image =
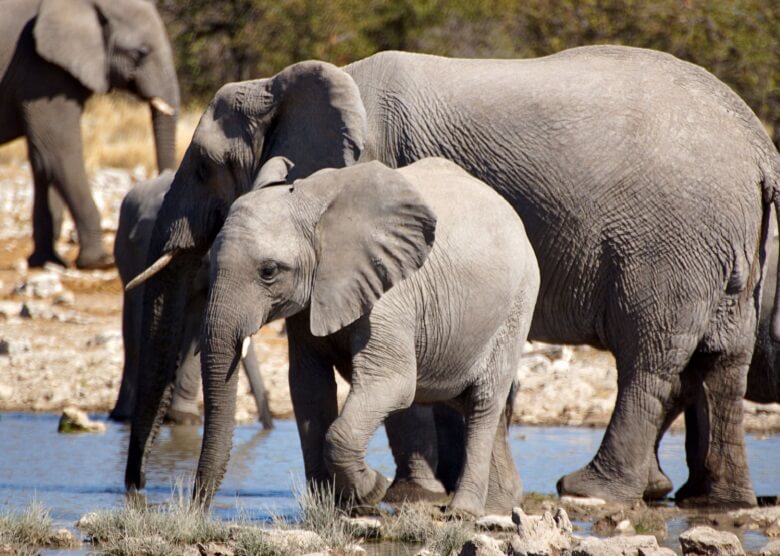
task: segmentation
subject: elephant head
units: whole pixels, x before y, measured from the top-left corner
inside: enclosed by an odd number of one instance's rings
[[[150,241],[149,262],[156,261],[141,278],[145,280],[157,273],[145,286],[142,334],[147,346],[142,358],[139,392],[132,426],[126,473],[126,486],[133,489],[143,487],[143,467],[146,451],[160,424],[168,399],[173,370],[176,366],[175,355],[169,346],[180,344],[176,323],[181,321],[188,278],[202,254],[209,249],[235,199],[251,190],[264,162],[279,155],[294,163],[288,177],[292,180],[307,176],[318,169],[350,165],[360,157],[366,131],[366,116],[357,87],[351,78],[333,65],[317,62],[303,62],[289,67],[272,78],[229,84],[220,89],[203,114],[170,189],[165,198]]]
[[[178,83],[171,48],[161,19],[153,3],[146,0],[43,0],[33,28],[37,52],[43,58],[68,72],[93,93],[104,93],[113,88],[127,90],[150,103],[155,136],[158,169],[175,168],[175,138],[176,116],[180,101]]]
[[[223,477],[231,447],[237,382],[235,368],[249,339],[264,323],[308,310],[311,334],[322,337],[343,329],[371,310],[383,293],[421,267],[433,245],[436,219],[416,188],[398,172],[375,161],[338,170],[323,170],[289,187],[268,187],[252,192],[235,202],[212,247],[209,294],[201,341],[201,360],[204,383],[205,428],[195,490],[207,504]]]

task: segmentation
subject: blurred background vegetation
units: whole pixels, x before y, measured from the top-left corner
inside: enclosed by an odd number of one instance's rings
[[[203,104],[225,82],[270,76],[291,63],[313,57],[342,65],[384,49],[398,49],[461,57],[533,57],[546,55],[574,46],[603,43],[620,44],[659,49],[707,68],[735,89],[763,120],[780,131],[780,0],[212,0],[158,0],[158,6],[167,25],[174,48],[185,102]]]

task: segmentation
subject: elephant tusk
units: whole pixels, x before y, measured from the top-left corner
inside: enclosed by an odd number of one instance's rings
[[[241,360],[245,359],[247,355],[250,348],[251,343],[251,339],[250,337],[246,337],[243,341],[241,349]]]
[[[162,255],[161,257],[145,270],[132,279],[125,287],[125,291],[129,291],[142,284],[167,266],[172,260],[175,255],[171,252]]]
[[[171,116],[176,115],[176,109],[160,97],[153,97],[150,101],[151,106],[156,110],[166,115]]]

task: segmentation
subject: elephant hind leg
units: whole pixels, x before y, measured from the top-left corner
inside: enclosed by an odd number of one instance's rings
[[[695,386],[693,403],[686,409],[686,453],[689,470],[689,478],[676,494],[675,499],[679,505],[727,508],[754,507],[757,503],[749,475],[744,441],[742,400],[746,386],[746,378],[751,356],[749,346],[743,353],[734,355],[722,353],[697,353],[691,364],[701,379]]]
[[[624,338],[624,344],[640,346],[633,354],[631,349],[617,354],[618,368],[618,392],[616,405],[598,452],[590,463],[581,469],[563,477],[556,484],[560,495],[595,497],[613,501],[628,502],[641,499],[647,489],[652,469],[657,466],[654,451],[679,392],[680,377],[695,347],[695,336],[687,333],[659,338],[638,326],[634,331],[637,335],[635,344],[632,339]],[[668,346],[663,350],[655,349],[658,344]],[[649,337],[657,341],[648,341]]]
[[[437,447],[439,443],[439,423],[435,418],[433,407],[415,404],[408,408],[390,415],[385,420],[385,428],[396,465],[396,475],[384,498],[384,502],[395,503],[425,501],[445,503],[447,499],[447,492],[435,472],[441,464]],[[462,417],[457,413],[455,417],[462,422]],[[450,431],[441,431],[445,435]]]

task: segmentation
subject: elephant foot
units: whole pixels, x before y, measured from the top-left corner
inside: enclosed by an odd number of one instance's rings
[[[557,491],[560,496],[590,497],[617,502],[631,502],[641,499],[645,484],[640,487],[634,485],[626,484],[626,478],[607,477],[596,469],[592,462],[579,470],[563,477],[557,482]]]
[[[450,519],[473,520],[482,516],[485,512],[485,507],[481,500],[475,494],[456,491],[455,495],[445,511],[445,515]]]
[[[131,412],[118,407],[115,407],[108,415],[109,420],[122,423],[123,422],[129,422],[132,416]]]
[[[174,425],[198,425],[202,423],[201,415],[171,408],[170,407],[163,421],[167,424]]]
[[[757,500],[752,487],[739,487],[735,485],[726,485],[722,488],[709,487],[703,482],[693,482],[689,480],[675,493],[675,503],[682,508],[709,508],[723,510],[730,510],[757,507]]]
[[[673,489],[673,484],[666,474],[658,467],[654,466],[643,495],[644,500],[657,500],[664,499]]]
[[[393,504],[400,504],[406,502],[416,502],[420,501],[437,503],[442,504],[446,503],[449,497],[441,482],[434,480],[426,481],[424,484],[410,479],[400,479],[396,478],[390,486],[384,497],[384,501]]]
[[[362,514],[372,510],[378,504],[382,501],[390,483],[386,477],[372,469],[368,470],[374,474],[373,484],[367,493],[356,496],[354,500],[353,513]]]
[[[53,251],[42,251],[36,250],[27,258],[28,268],[43,268],[47,263],[63,267],[68,267],[67,263]]]
[[[113,256],[101,249],[101,251],[94,254],[82,252],[79,255],[76,261],[76,268],[83,270],[103,270],[113,267],[115,263]]]

